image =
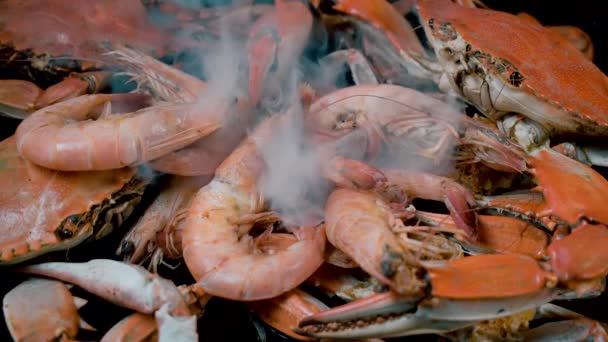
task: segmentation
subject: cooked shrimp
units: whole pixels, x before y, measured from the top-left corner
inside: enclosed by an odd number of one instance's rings
[[[242,141],[250,124],[252,111],[247,101],[240,101],[238,106],[224,117],[222,126],[215,132],[183,148],[168,153],[150,163],[151,167],[160,172],[184,176],[213,175],[215,169],[238,144]],[[114,62],[124,67],[137,83],[139,87],[145,89],[151,93],[156,100],[177,103],[194,103],[210,93],[207,83],[178,69],[163,63],[141,52],[123,46],[119,46],[113,51],[108,54]]]
[[[401,86],[385,84],[362,85],[343,88],[323,96],[312,104],[305,120],[307,129],[315,140],[335,139],[363,129],[367,134],[367,153],[373,157],[379,152],[381,144],[390,150],[390,163],[402,160],[412,163],[412,158],[421,157],[432,160],[436,163],[448,161],[456,144],[465,145],[478,160],[495,169],[504,169],[521,171],[522,158],[515,153],[516,148],[501,141],[493,141],[501,138],[476,121],[463,114],[460,110],[427,94]],[[468,160],[474,159],[467,155]]]
[[[417,293],[423,288],[424,283],[417,279],[415,272],[416,261],[414,255],[403,249],[402,245],[392,231],[396,226],[403,226],[402,222],[392,214],[387,202],[373,192],[342,188],[333,191],[327,201],[325,210],[326,228],[327,237],[331,244],[344,252],[357,262],[361,268],[379,281],[398,293],[407,294]]]
[[[188,268],[200,287],[209,294],[230,299],[246,301],[266,299],[278,296],[298,286],[317,270],[323,262],[325,242],[325,229],[312,227],[301,227],[294,232],[298,240],[285,249],[275,250],[270,254],[256,249],[252,239],[246,234],[252,226],[251,221],[243,222],[240,218],[254,215],[265,211],[265,205],[257,183],[267,168],[260,147],[273,143],[273,133],[284,129],[291,117],[289,113],[272,117],[259,125],[248,137],[216,170],[214,179],[197,193],[193,200],[184,225],[182,236],[183,256]]]
[[[395,169],[384,171],[384,175],[387,177],[388,191],[395,195],[395,191],[400,192],[396,195],[405,195],[410,199],[418,198],[444,202],[449,211],[454,222],[459,229],[463,232],[466,239],[475,239],[476,235],[476,214],[471,208],[476,207],[476,202],[472,192],[452,179],[427,173],[408,170],[400,170]]]
[[[322,97],[311,105],[307,119],[308,129],[319,135],[337,137],[349,133],[355,129],[362,128],[368,132],[371,145],[376,146],[381,142],[394,142],[402,136],[408,134],[407,145],[411,146],[417,144],[421,146],[417,152],[424,155],[433,153],[439,158],[443,157],[446,151],[445,144],[449,145],[450,140],[458,137],[455,127],[466,117],[449,105],[434,98],[409,88],[386,84],[354,86],[340,89]],[[424,131],[425,136],[418,136],[417,131]],[[406,144],[398,144],[402,147]]]
[[[158,158],[170,152],[188,145],[199,139],[212,133],[221,127],[226,113],[233,106],[227,101],[221,100],[201,106],[189,104],[163,104],[120,115],[100,115],[99,109],[105,106],[130,99],[141,99],[142,95],[133,94],[125,95],[100,94],[81,96],[46,107],[33,113],[20,124],[16,131],[17,149],[22,156],[35,164],[52,169],[66,171],[104,170],[136,165]]]
[[[174,234],[180,234],[185,216],[192,198],[201,187],[209,182],[210,177],[186,177],[174,176],[148,208],[144,214],[123,238],[116,254],[123,256],[124,260],[133,263],[142,263],[152,256],[152,260],[149,267],[156,273],[157,264],[163,262],[163,255],[172,258],[181,257],[181,240],[173,241]],[[159,235],[163,237],[167,236],[169,241],[158,241]]]

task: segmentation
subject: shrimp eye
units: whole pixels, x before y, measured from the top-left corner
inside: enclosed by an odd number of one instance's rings
[[[428,24],[431,29],[434,29],[434,20],[435,19],[431,18],[428,20]]]
[[[129,240],[124,240],[121,245],[122,253],[124,255],[131,255],[133,252],[135,248],[134,244],[133,242]]]
[[[337,116],[337,120],[339,123],[343,123],[347,121],[348,119],[348,114],[344,113],[342,113]]]

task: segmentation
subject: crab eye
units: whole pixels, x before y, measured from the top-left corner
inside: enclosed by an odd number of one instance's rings
[[[73,231],[67,228],[61,228],[56,231],[57,236],[62,239],[67,239],[71,238],[74,234]]]
[[[80,219],[79,215],[73,215],[68,218],[68,219],[71,223],[75,224],[79,224],[78,223]]]
[[[466,47],[466,51],[469,52],[473,49],[472,48],[471,44],[467,44]]]
[[[434,29],[434,20],[435,19],[431,18],[428,20],[428,24],[431,29]]]
[[[515,71],[516,72],[512,72],[509,78],[509,80],[510,84],[516,87],[519,87],[521,84],[523,80],[523,77],[519,72]]]

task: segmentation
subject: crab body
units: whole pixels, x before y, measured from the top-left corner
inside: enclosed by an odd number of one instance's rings
[[[141,200],[147,181],[138,176],[135,169],[129,168],[108,171],[88,172],[59,172],[37,166],[22,158],[17,152],[14,135],[0,142],[0,186],[3,190],[0,196],[0,219],[3,223],[0,227],[0,265],[15,264],[52,251],[68,249],[94,236],[98,238],[107,234],[131,214],[133,207]]]
[[[589,136],[600,136],[608,134],[608,80],[600,70],[562,37],[536,22],[507,13],[483,9],[461,7],[448,1],[419,0],[418,11],[426,33],[443,69],[443,80],[447,80],[450,86],[488,116],[497,120],[509,113],[521,114],[537,125],[540,131],[530,144],[541,145],[546,135]]]

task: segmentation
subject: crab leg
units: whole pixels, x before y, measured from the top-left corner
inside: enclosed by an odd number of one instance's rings
[[[34,83],[23,80],[0,80],[0,113],[5,116],[17,119],[23,119],[29,115],[34,109],[34,104],[44,91]]]
[[[537,342],[552,342],[585,341],[589,340],[594,341],[604,341],[608,340],[608,335],[605,329],[599,322],[584,318],[560,321],[547,323],[523,333],[524,341]]]
[[[292,329],[296,327],[301,319],[328,309],[328,307],[313,296],[302,290],[296,288],[280,296],[271,299],[260,301],[256,301],[247,303],[248,307],[257,313],[263,321],[289,336],[298,340],[309,341],[313,339],[295,333]]]
[[[184,176],[212,175],[216,168],[244,137],[249,126],[251,113],[248,101],[237,98],[238,103],[234,109],[224,114],[222,125],[217,131],[182,148],[167,153],[161,157],[150,162],[151,167],[160,172]],[[194,106],[209,97],[216,96],[214,89],[209,87],[207,83],[178,69],[165,64],[144,53],[119,45],[115,50],[107,54],[113,63],[117,63],[126,69],[128,74],[138,83],[138,87],[149,91],[157,101],[166,101],[174,103],[190,103]]]
[[[379,83],[373,69],[364,55],[359,50],[353,49],[345,49],[336,51],[324,57],[320,62],[325,67],[331,70],[334,70],[344,64],[348,66],[352,74],[354,82],[358,85],[367,84],[377,84]]]
[[[157,327],[156,322],[153,316],[136,312],[126,317],[113,326],[112,328],[105,333],[100,342],[127,341],[142,341],[157,335]]]
[[[340,0],[333,2],[333,9],[354,17],[359,20],[366,22],[380,30],[387,36],[394,48],[401,52],[414,53],[422,54],[424,50],[421,44],[417,38],[414,30],[409,23],[393,6],[392,4],[383,0],[355,1],[357,0]],[[311,1],[315,7],[319,7],[321,1]]]

